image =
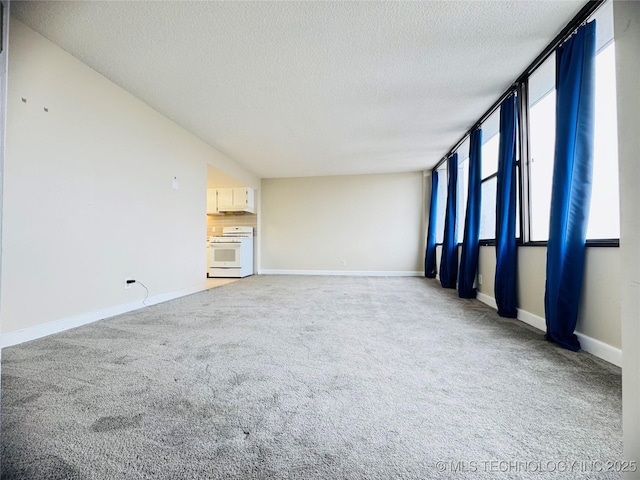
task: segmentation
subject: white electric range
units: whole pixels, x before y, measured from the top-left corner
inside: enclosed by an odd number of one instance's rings
[[[209,237],[208,277],[245,277],[254,274],[253,257],[253,227],[236,226],[238,227],[224,227],[222,236],[215,236]]]

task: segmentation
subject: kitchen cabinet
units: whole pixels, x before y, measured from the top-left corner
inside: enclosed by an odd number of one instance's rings
[[[213,188],[207,189],[207,215],[217,215],[227,213],[240,213],[244,212],[255,213],[254,198],[254,190],[247,187],[235,187],[231,188]]]
[[[217,188],[218,202],[218,211],[223,212],[225,208],[226,208],[233,204],[233,188]],[[222,206],[222,211],[221,209]]]
[[[207,209],[206,211],[207,215],[212,215],[221,214],[218,210],[218,189],[213,188],[209,188],[207,191]]]
[[[246,211],[252,213],[254,212],[254,193],[253,189],[244,187],[236,188],[238,187],[232,189],[232,205],[233,209],[237,209],[241,211]]]

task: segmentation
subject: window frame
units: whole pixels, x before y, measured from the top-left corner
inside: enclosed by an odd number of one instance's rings
[[[446,167],[446,158],[444,161],[440,161],[432,170],[432,175],[434,171],[435,172],[439,172],[438,179],[438,190],[444,188],[445,192],[447,191],[448,181],[448,170]],[[436,232],[436,239],[435,246],[443,246],[443,240],[438,242],[439,225],[440,219],[437,215]],[[446,207],[444,209],[444,214],[442,217],[443,230],[444,230],[444,226],[446,214]],[[447,195],[445,194],[444,198],[446,206],[446,200]],[[438,211],[440,208],[440,202],[438,202]],[[438,212],[435,214],[438,215]]]
[[[462,195],[468,202],[468,177],[470,153],[470,135],[466,135],[462,140],[456,149],[454,153],[458,153],[458,187],[457,192],[458,196],[456,221],[460,220],[461,209],[462,211],[463,209],[465,221],[462,222],[462,231],[458,228],[458,236],[461,240],[455,244],[459,247],[463,246],[464,234],[464,225],[466,222],[466,202],[462,202]],[[462,179],[464,178],[464,173],[460,172],[466,168],[467,176],[467,182],[464,186],[466,191],[462,193],[460,188]],[[460,150],[463,146],[467,141],[467,156],[461,161]],[[466,167],[461,167],[466,161]]]
[[[526,158],[525,168],[520,168],[520,196],[525,188],[527,192],[526,201],[526,211],[523,207],[524,203],[521,197],[521,210],[520,215],[521,227],[526,220],[526,228],[521,228],[521,236],[519,245],[526,246],[544,246],[548,245],[548,240],[531,240],[531,207],[532,203],[531,188],[531,165],[530,128],[529,87],[529,79],[546,60],[555,53],[555,47],[537,58],[535,67],[528,69],[527,73],[518,80],[518,92],[520,96],[519,109],[519,123],[521,128],[519,133],[521,158]],[[620,238],[587,238],[584,244],[588,247],[619,247]],[[598,10],[603,5],[614,0],[605,0],[597,4],[594,9],[589,9],[587,14],[583,15],[582,19],[571,28],[568,33],[558,44],[563,43],[579,25],[588,21]],[[614,37],[603,44],[596,52],[596,56],[613,42],[616,42]],[[565,29],[574,24],[572,21]]]
[[[519,206],[516,212],[520,226],[517,238],[517,245],[534,247],[547,246],[548,240],[531,241],[531,175],[530,118],[528,89],[530,76],[554,53],[556,48],[569,38],[580,25],[588,21],[601,6],[613,0],[588,2],[578,13],[515,81],[432,169],[435,172],[463,143],[470,135],[472,131],[479,127],[494,113],[499,109],[503,101],[515,92],[518,106],[516,176]],[[586,247],[619,247],[620,238],[586,239]],[[479,239],[479,246],[495,246],[495,234],[493,239]],[[482,183],[488,181],[497,176],[497,172],[482,178]],[[603,50],[614,38],[603,45],[598,51]],[[466,209],[466,204],[459,207]]]
[[[498,116],[498,128],[497,135],[501,135],[500,128],[500,104],[487,115],[485,117],[480,125],[481,130],[482,129],[482,125],[490,118],[495,114],[499,115]],[[481,193],[482,191],[482,187],[485,182],[488,182],[494,178],[497,178],[499,165],[499,146],[498,149],[498,157],[496,165],[496,170],[494,173],[490,174],[485,177],[481,175]],[[493,238],[479,238],[479,246],[495,246],[495,228]],[[484,131],[483,134],[483,144],[481,145],[481,149],[489,140],[484,143]],[[511,90],[509,94],[513,93],[516,90]],[[481,160],[484,161],[484,155]],[[496,190],[497,188],[497,179],[496,181]],[[496,205],[493,206],[495,211]]]

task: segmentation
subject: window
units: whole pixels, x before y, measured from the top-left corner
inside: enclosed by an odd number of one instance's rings
[[[555,52],[532,74],[528,82],[529,104],[530,180],[531,185],[530,226],[530,241],[546,241],[548,236],[555,140],[555,97]]]
[[[526,79],[517,85],[518,92],[526,92],[527,102],[525,115],[518,115],[527,120],[528,131],[516,133],[518,142],[526,138],[528,142],[524,149],[529,155],[528,166],[520,162],[520,148],[516,148],[516,194],[517,202],[516,235],[526,241],[548,241],[555,143],[556,113],[556,56],[553,51]],[[592,191],[587,233],[588,240],[611,240],[619,238],[619,199],[615,59],[615,47],[613,35],[613,5],[610,1],[600,5],[588,21],[596,19],[596,35],[594,157]],[[495,240],[497,179],[500,139],[500,109],[496,108],[482,123],[483,136],[481,174],[481,199],[480,240],[487,241]],[[458,242],[463,242],[468,188],[470,138],[466,136],[457,151],[459,163],[458,178],[457,221]],[[438,235],[437,242],[442,243],[446,205],[446,162],[440,167]],[[521,228],[521,222],[525,220],[528,228]],[[521,192],[525,203],[520,208]],[[522,181],[528,182],[523,189]]]
[[[483,137],[483,141],[481,153],[482,157],[481,174],[482,179],[481,192],[481,199],[480,240],[486,240],[495,239],[496,217],[495,219],[496,207],[497,179],[498,160],[500,137],[499,127],[500,125],[500,110],[496,109],[482,124]]]
[[[596,71],[594,154],[592,194],[587,239],[619,239],[619,209],[615,65],[615,48],[613,40],[612,2],[608,2],[593,15],[597,22],[596,39],[597,44]],[[530,76],[528,84],[529,100],[529,133],[531,160],[529,173],[530,183],[530,241],[548,241],[555,140],[556,103],[555,76],[555,54],[553,54]]]
[[[519,138],[517,135],[516,158],[516,194],[516,238],[521,239],[521,234],[520,225],[521,221],[520,212],[520,197],[521,199],[520,190],[520,161],[518,143],[519,145]]]
[[[444,162],[442,166],[437,170],[438,174],[437,212],[436,237],[436,243],[443,244],[444,229],[446,212],[447,188],[447,162]]]
[[[589,222],[587,232],[587,239],[618,239],[620,234],[619,193],[617,135],[616,81],[615,74],[615,47],[612,41],[606,48],[600,51],[596,58],[596,85],[593,180]]]
[[[458,191],[457,214],[456,218],[457,222],[457,243],[462,243],[464,238],[464,228],[466,216],[466,211],[468,192],[469,160],[469,137],[467,137],[456,151],[458,154],[458,183],[457,187]]]

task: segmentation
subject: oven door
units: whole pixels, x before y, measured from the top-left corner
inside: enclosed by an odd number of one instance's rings
[[[210,243],[209,254],[209,268],[241,268],[241,243]]]

